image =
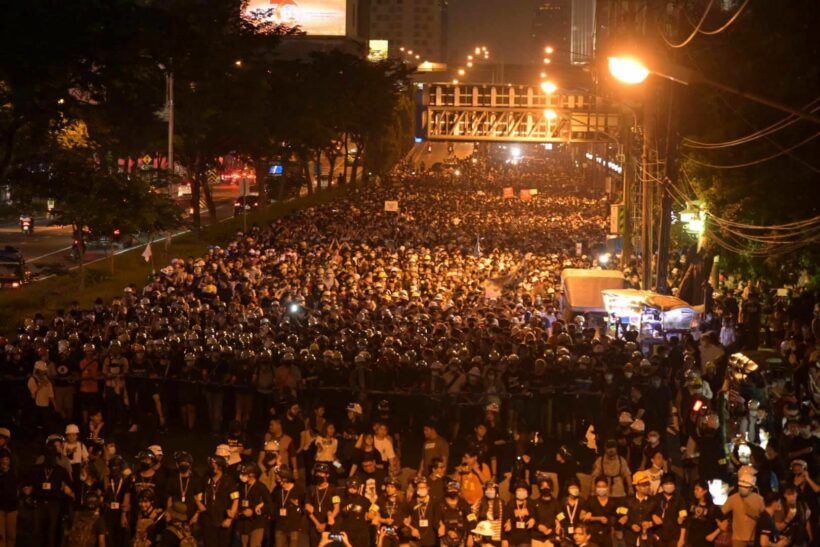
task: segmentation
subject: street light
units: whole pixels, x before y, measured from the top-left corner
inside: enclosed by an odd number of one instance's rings
[[[624,83],[631,85],[639,84],[646,80],[650,73],[649,69],[636,59],[629,57],[608,57],[608,67],[610,72],[615,78]]]
[[[820,116],[781,103],[707,78],[703,75],[685,67],[677,65],[666,64],[662,67],[663,73],[654,67],[650,68],[634,57],[608,57],[608,64],[609,70],[613,77],[624,83],[632,85],[641,83],[647,79],[650,73],[683,85],[702,84],[739,96],[751,101],[785,112],[820,125]]]
[[[459,69],[458,71],[458,75],[460,76],[464,76],[466,73],[465,69]]]
[[[544,58],[543,61],[544,64],[549,64],[551,63],[551,59],[549,58]]]
[[[557,114],[554,110],[550,109],[548,109],[544,111],[544,115],[547,120],[553,120],[557,118]]]
[[[468,67],[471,68],[473,67],[473,63],[472,61],[468,61],[467,64]]]
[[[543,92],[547,94],[551,94],[555,92],[557,88],[556,84],[550,81],[546,81],[541,83],[541,88]]]
[[[550,46],[548,46],[545,48],[545,52],[548,54],[553,54],[554,52],[554,48]]]

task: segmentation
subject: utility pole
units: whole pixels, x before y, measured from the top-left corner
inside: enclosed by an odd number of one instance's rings
[[[657,277],[655,287],[656,292],[663,294],[669,293],[667,281],[670,242],[672,203],[672,196],[670,186],[677,185],[678,172],[677,157],[678,142],[677,133],[677,111],[675,83],[670,81],[666,83],[669,88],[667,107],[667,128],[665,162],[666,175],[661,186],[662,191],[660,217],[660,231],[658,241],[658,250]]]
[[[169,63],[168,70],[166,74],[166,86],[168,117],[168,144],[168,191],[172,198],[174,197],[173,192],[174,162],[174,149],[173,145],[174,131],[174,85],[172,68]]]
[[[643,136],[641,182],[642,200],[641,206],[642,212],[641,243],[642,253],[642,268],[641,289],[648,290],[652,287],[653,235],[652,231],[653,217],[653,185],[652,174],[655,170],[657,156],[653,152],[653,146],[655,142],[656,128],[656,103],[654,95],[654,85],[647,83],[643,107],[644,128]]]
[[[635,181],[635,169],[633,163],[633,140],[632,135],[633,127],[631,113],[625,113],[622,117],[621,136],[623,155],[619,160],[623,166],[623,189],[622,193],[624,222],[622,238],[622,251],[621,263],[624,268],[634,253],[633,249],[632,202],[632,194]]]

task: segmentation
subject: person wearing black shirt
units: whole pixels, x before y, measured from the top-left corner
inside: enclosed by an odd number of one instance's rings
[[[440,519],[437,532],[443,546],[453,546],[462,545],[467,531],[475,524],[477,520],[469,505],[460,495],[461,486],[459,482],[450,479],[446,487],[444,499],[439,504]]]
[[[240,491],[239,512],[237,519],[237,527],[243,545],[251,547],[261,547],[264,538],[265,532],[272,510],[272,499],[264,484],[257,481],[261,471],[256,463],[246,463],[239,466]]]
[[[137,501],[141,492],[147,489],[151,489],[158,500],[166,500],[165,484],[162,479],[162,475],[157,472],[156,467],[157,459],[153,452],[149,450],[143,450],[136,455],[137,467],[137,472],[130,475],[127,481],[127,492],[128,500],[124,503],[131,508],[131,513],[130,518],[133,523],[138,507]]]
[[[684,499],[676,491],[676,486],[674,476],[670,474],[665,474],[661,481],[661,491],[657,494],[659,513],[652,518],[656,525],[655,529],[656,545],[664,545],[670,547],[676,547],[682,539],[683,529],[683,524],[688,513]]]
[[[304,511],[305,495],[304,490],[295,483],[295,478],[290,468],[282,465],[278,472],[279,484],[273,491],[271,496],[273,500],[273,522],[275,531],[276,545],[283,545],[289,547],[298,547],[300,536],[302,532],[302,523]]]
[[[125,463],[121,456],[115,455],[108,461],[108,478],[104,481],[103,498],[102,516],[106,524],[106,528],[109,534],[109,544],[116,546],[123,545],[127,536],[129,508],[126,503],[130,470],[125,468]]]
[[[224,473],[228,463],[223,456],[213,456],[209,458],[210,473],[202,493],[197,500],[201,526],[205,547],[229,547],[232,539],[232,525],[238,513],[239,505],[239,492],[233,479]]]
[[[309,542],[311,547],[317,547],[320,542],[322,533],[328,530],[332,526],[339,511],[341,498],[331,486],[328,480],[331,473],[330,467],[325,463],[316,463],[313,470],[314,484],[308,487],[305,500],[305,511],[308,517],[309,533]],[[395,482],[393,490],[395,493]],[[379,504],[381,508],[384,504]]]
[[[282,428],[285,433],[290,436],[293,441],[298,444],[301,438],[302,431],[305,429],[305,425],[299,404],[294,402],[295,403],[290,404],[282,420]]]
[[[543,475],[536,478],[539,491],[539,497],[536,501],[535,508],[535,525],[532,538],[532,545],[535,547],[545,547],[553,543],[556,537],[556,518],[559,511],[557,500],[553,496],[552,480],[547,476]]]
[[[166,485],[167,497],[167,507],[170,509],[176,503],[182,503],[186,505],[187,515],[185,520],[192,524],[196,523],[198,515],[195,500],[203,492],[203,480],[192,470],[193,460],[191,454],[185,451],[178,451],[174,455],[177,471],[172,473]]]
[[[503,528],[503,537],[510,547],[521,547],[531,545],[532,531],[536,524],[535,515],[535,505],[529,498],[529,485],[523,481],[516,484],[514,488],[514,498],[508,502],[505,514]]]
[[[336,523],[334,531],[341,531],[346,533],[350,544],[355,546],[360,545],[367,545],[369,541],[369,530],[366,518],[371,505],[370,501],[360,494],[361,483],[356,477],[346,479],[345,493],[340,502],[340,518]]]
[[[46,547],[52,547],[57,545],[57,531],[63,502],[65,498],[74,498],[74,493],[71,487],[71,479],[67,470],[63,467],[57,464],[57,454],[53,443],[49,443],[42,463],[34,465],[22,484],[23,496],[30,496],[35,504],[33,520],[33,533],[34,545]]]
[[[692,547],[708,547],[713,545],[714,541],[720,533],[718,522],[722,516],[717,507],[713,504],[707,483],[702,481],[695,484],[694,489],[694,502],[689,506],[685,529],[685,538],[686,544]]]
[[[657,499],[650,496],[650,478],[648,473],[644,471],[638,471],[633,476],[632,482],[635,489],[635,494],[625,498],[617,512],[619,516],[618,522],[623,528],[624,543],[629,546],[646,545],[649,541],[650,530],[656,525],[654,517],[660,514],[658,507]]]
[[[586,500],[586,505],[582,513],[581,518],[590,534],[594,543],[602,547],[612,547],[612,531],[616,510],[616,502],[609,495],[608,478],[601,476],[594,479],[594,495]]]
[[[780,537],[780,531],[774,520],[774,514],[782,510],[780,494],[776,492],[769,492],[764,499],[765,505],[764,511],[760,514],[755,527],[754,536],[754,547],[784,547],[789,544],[789,537]]]
[[[404,523],[410,530],[412,536],[417,539],[419,545],[425,547],[431,547],[437,545],[438,539],[438,526],[440,519],[439,506],[431,501],[429,490],[426,479],[422,478],[416,480],[414,497],[409,504],[409,515],[405,517]]]
[[[5,541],[7,545],[11,546],[15,545],[17,517],[19,502],[17,488],[17,477],[11,463],[11,452],[5,448],[0,448],[0,535]]]

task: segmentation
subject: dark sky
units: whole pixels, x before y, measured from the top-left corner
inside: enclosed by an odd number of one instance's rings
[[[481,45],[489,48],[493,60],[506,63],[525,63],[531,61],[533,55],[534,47],[531,36],[533,17],[539,0],[449,0],[448,55],[450,63],[461,63],[475,47]]]

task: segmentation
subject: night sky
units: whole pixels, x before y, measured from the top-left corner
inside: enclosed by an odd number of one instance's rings
[[[471,50],[480,45],[488,47],[491,53],[491,59],[505,63],[531,63],[535,48],[531,35],[533,18],[539,0],[449,0],[448,51],[449,63],[460,63]]]

